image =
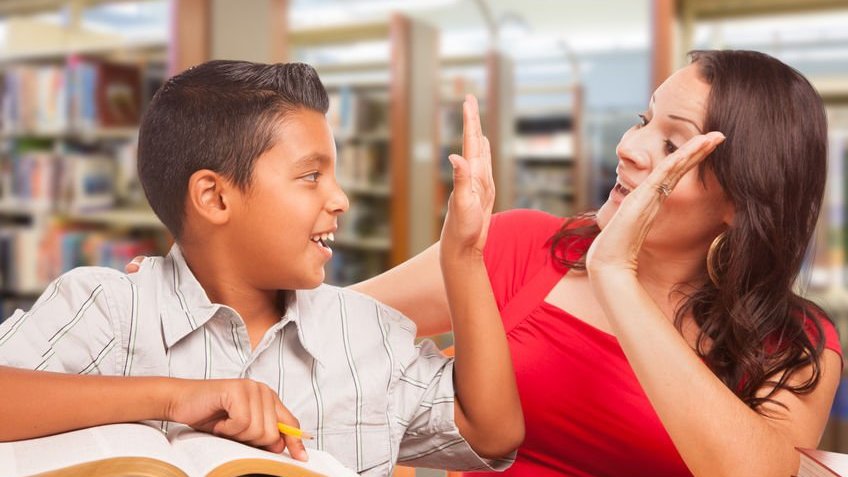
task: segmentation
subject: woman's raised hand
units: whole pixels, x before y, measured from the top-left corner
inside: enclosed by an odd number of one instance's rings
[[[441,236],[441,255],[476,253],[482,254],[485,244],[495,196],[491,154],[488,139],[482,134],[478,104],[474,95],[467,95],[463,105],[463,148],[461,156],[453,154],[449,156],[453,171],[454,187],[448,202],[448,210]]]
[[[719,132],[712,132],[693,137],[676,151],[660,161],[643,182],[627,195],[612,218],[593,242],[587,254],[586,263],[590,276],[599,276],[608,272],[631,272],[635,274],[638,267],[637,260],[638,254],[656,216],[665,200],[680,180],[686,173],[704,160],[726,138]]]

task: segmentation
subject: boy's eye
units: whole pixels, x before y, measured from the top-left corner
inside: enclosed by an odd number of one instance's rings
[[[301,177],[310,182],[317,182],[319,177],[321,176],[321,172],[314,172],[307,175]]]
[[[649,121],[644,114],[638,114],[639,120],[638,124],[637,122],[637,127],[643,127],[650,123],[649,122]]]
[[[666,139],[664,142],[665,144],[665,148],[667,153],[670,154],[674,153],[678,148],[675,144],[670,141],[670,140]]]

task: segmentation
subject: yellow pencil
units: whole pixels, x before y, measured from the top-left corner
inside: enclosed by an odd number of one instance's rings
[[[277,426],[280,432],[280,433],[302,439],[310,440],[315,438],[314,437],[298,428],[291,426],[278,422]]]

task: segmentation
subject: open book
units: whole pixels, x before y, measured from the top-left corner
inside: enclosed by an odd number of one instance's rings
[[[844,454],[813,449],[796,448],[800,454],[800,466],[797,477],[829,477],[848,476],[848,455]]]
[[[46,437],[0,444],[0,477],[19,477],[37,475],[41,477],[115,477],[129,475],[151,477],[230,477],[248,474],[264,474],[283,477],[348,477],[358,475],[343,466],[329,454],[308,448],[309,462],[296,461],[286,454],[275,454],[233,441],[197,431],[185,426],[176,426],[166,435],[156,428],[143,424],[113,424],[79,430]]]

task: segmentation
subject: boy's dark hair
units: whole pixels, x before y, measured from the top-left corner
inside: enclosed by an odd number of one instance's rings
[[[244,191],[248,190],[255,160],[275,145],[280,121],[291,112],[303,108],[326,114],[329,104],[327,93],[316,72],[311,66],[302,63],[262,64],[243,61],[214,60],[191,68],[169,79],[154,95],[141,123],[138,148],[138,174],[147,198],[154,211],[177,240],[182,235],[188,179],[197,170],[207,169],[220,173]]]

